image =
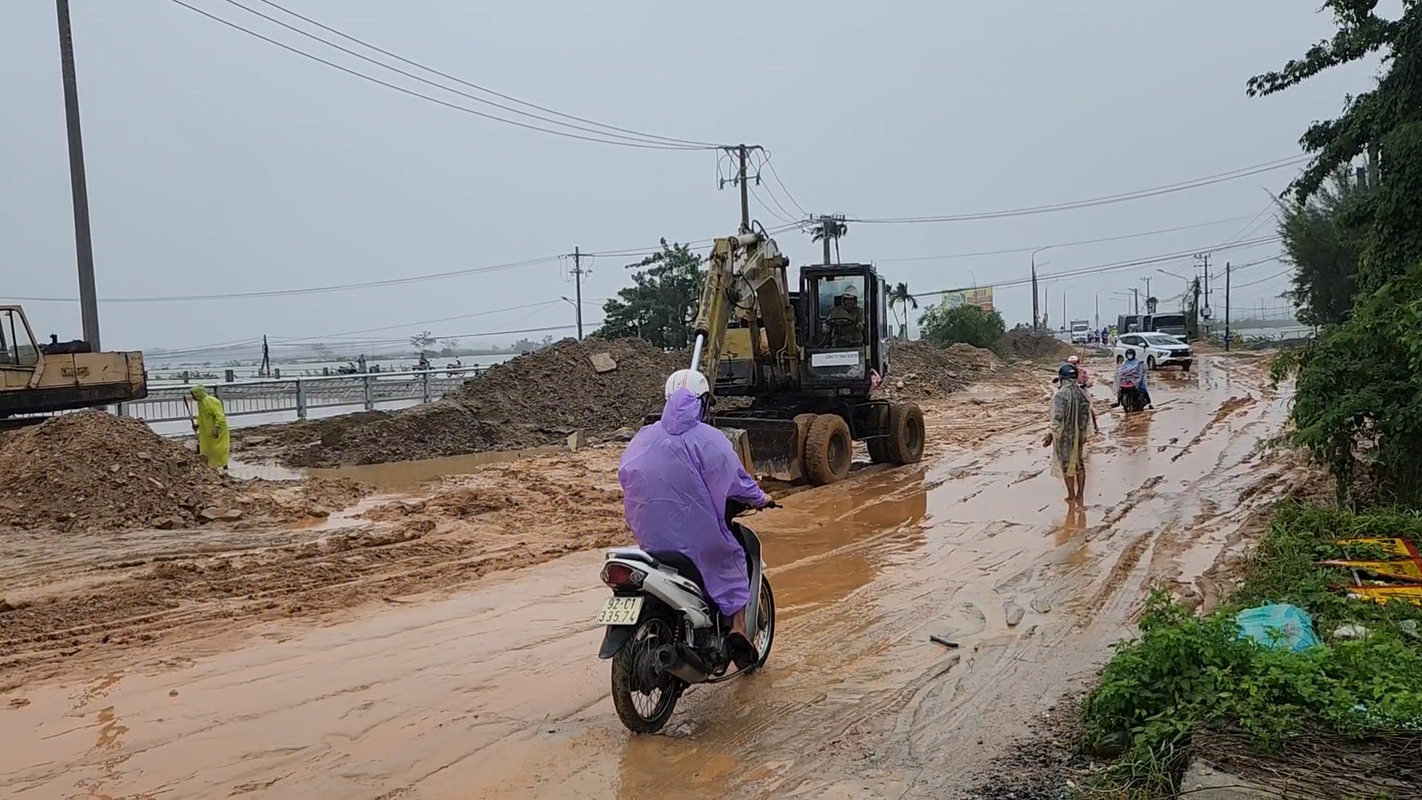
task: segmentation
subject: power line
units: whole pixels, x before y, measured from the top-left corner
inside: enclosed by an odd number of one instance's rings
[[[767,152],[763,152],[763,162],[764,166],[768,167],[772,176],[790,202],[800,213],[804,217],[809,217],[810,215],[795,199],[779,176],[771,159],[771,155]]]
[[[1294,271],[1293,266],[1286,269],[1261,279],[1243,284],[1234,284],[1231,289],[1232,291],[1253,286],[1257,286],[1277,279],[1284,276],[1289,275]]]
[[[223,0],[228,4],[317,42],[372,64],[428,85],[492,107],[544,122],[615,139],[652,144],[666,144],[677,140],[655,141],[666,137],[653,137],[649,140],[646,135],[634,131],[630,136],[569,123],[518,109],[458,90],[390,65],[340,45],[243,4],[237,0]],[[491,94],[488,89],[451,76],[369,44],[284,8],[268,0],[258,0],[281,11],[361,45],[418,68]],[[683,141],[678,145],[683,149],[711,149],[715,144]]]
[[[706,148],[716,148],[720,146],[715,143],[669,137],[610,125],[531,103],[455,76],[399,55],[289,9],[271,0],[258,0],[266,5],[328,32],[399,61],[468,87],[526,107],[564,118],[613,131],[643,138]],[[513,112],[543,119],[505,106],[499,106]]]
[[[1190,258],[1195,254],[1204,251],[1219,252],[1237,249],[1247,249],[1279,241],[1280,237],[1272,236],[1258,239],[1204,248],[1197,248],[1138,259],[1080,268],[1057,273],[1038,275],[1038,282],[1058,281],[1067,279],[1155,265]],[[919,296],[947,294],[974,288],[1006,288],[1031,284],[1032,278],[1027,277],[1003,281],[920,293]]]
[[[1044,245],[985,251],[880,259],[875,259],[875,263],[889,263],[956,259],[1025,253],[1049,248],[1053,249],[1126,240],[1210,227],[1253,218],[1246,215],[1215,221],[1128,234]]]
[[[201,295],[120,297],[102,299],[106,303],[141,303],[186,302],[263,298],[316,294],[400,285],[501,271],[557,262],[557,255],[537,259],[438,273],[412,276],[359,283],[331,285],[279,290]],[[26,302],[75,302],[75,298],[51,297],[14,297],[13,299]]]
[[[688,151],[692,150],[701,151],[713,149],[708,147],[620,140],[613,138],[601,138],[552,129],[508,119],[453,103],[371,76],[274,39],[189,4],[183,0],[169,0],[174,4],[231,28],[308,59],[361,79],[447,108],[505,124],[548,134],[597,143],[643,149]],[[426,80],[387,65],[380,65],[390,70],[430,83]],[[333,48],[345,50],[338,45],[327,42]],[[446,91],[460,93],[455,90],[439,86]],[[265,16],[251,9],[246,9],[252,13]],[[601,134],[608,137],[615,134]]]
[[[1297,156],[1177,183],[1119,194],[1053,204],[987,212],[953,215],[883,218],[863,218],[849,217],[848,221],[864,224],[916,224],[970,221],[1016,217],[1095,207],[1158,196],[1216,184],[1296,165],[1310,159],[1310,156]]]

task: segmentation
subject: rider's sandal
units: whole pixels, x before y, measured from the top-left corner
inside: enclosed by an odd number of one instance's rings
[[[756,665],[759,660],[759,655],[751,641],[741,633],[731,633],[727,639],[728,648],[732,660],[740,670],[746,670]]]

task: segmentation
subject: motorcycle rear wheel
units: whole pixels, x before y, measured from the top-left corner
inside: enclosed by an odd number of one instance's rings
[[[613,657],[611,667],[611,689],[615,709],[624,726],[634,733],[650,734],[659,732],[670,718],[685,686],[678,678],[661,672],[655,665],[655,650],[662,645],[673,643],[675,638],[672,625],[659,615],[642,619],[633,635]],[[645,711],[639,707],[639,700],[651,697],[655,691],[656,697]]]

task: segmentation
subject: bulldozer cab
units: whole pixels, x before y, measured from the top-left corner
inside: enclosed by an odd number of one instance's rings
[[[0,369],[33,373],[40,362],[41,353],[22,310],[14,306],[0,306]]]
[[[888,373],[889,335],[887,316],[887,284],[870,265],[843,264],[802,268],[799,297],[802,305],[800,338],[805,344],[805,362],[801,380],[803,388],[829,390],[842,395],[868,394],[875,374],[882,377]]]

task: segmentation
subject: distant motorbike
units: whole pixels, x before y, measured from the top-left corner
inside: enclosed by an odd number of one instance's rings
[[[708,600],[700,572],[688,557],[676,551],[646,551],[632,547],[610,549],[599,577],[613,591],[595,621],[607,627],[598,658],[611,660],[611,686],[615,710],[625,726],[634,733],[654,733],[664,728],[684,690],[692,684],[717,683],[752,672],[765,664],[773,642],[775,622],[774,599],[761,556],[761,542],[752,530],[734,521],[736,517],[756,509],[731,500],[726,507],[726,523],[747,554],[751,593],[746,615],[760,661],[748,669],[729,671],[732,664],[726,639],[731,621]]]

